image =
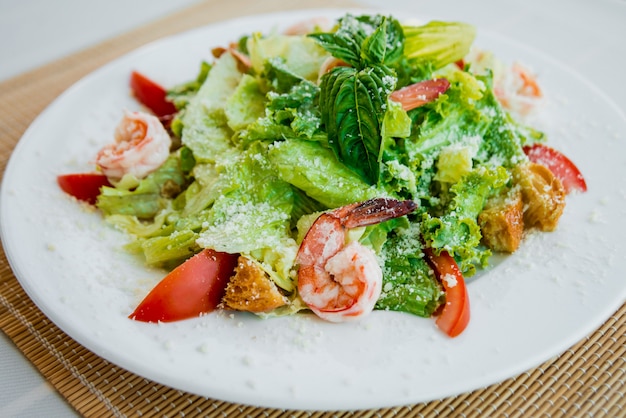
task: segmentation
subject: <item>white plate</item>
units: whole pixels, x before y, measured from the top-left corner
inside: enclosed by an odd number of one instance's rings
[[[422,402],[477,389],[521,373],[566,350],[602,324],[626,300],[626,285],[617,266],[626,246],[623,237],[626,194],[617,181],[626,178],[626,145],[617,139],[626,127],[625,115],[593,85],[548,56],[494,34],[479,31],[478,44],[509,60],[518,59],[537,71],[549,99],[539,124],[550,136],[550,143],[573,159],[584,173],[590,190],[585,194],[570,196],[557,232],[531,235],[515,255],[501,259],[497,266],[469,284],[473,319],[464,334],[451,340],[437,330],[433,321],[400,313],[376,312],[358,324],[327,324],[305,315],[264,321],[245,314],[228,315],[219,313],[177,323],[154,325],[127,320],[127,316],[164,272],[148,270],[120,249],[125,236],[102,223],[99,214],[80,207],[60,191],[55,182],[56,174],[91,170],[90,160],[102,145],[109,142],[123,109],[139,108],[128,95],[127,82],[131,70],[137,69],[166,85],[191,79],[213,46],[223,45],[252,30],[267,31],[313,15],[337,15],[336,11],[318,10],[248,17],[213,25],[159,41],[112,62],[76,83],[38,117],[18,144],[6,169],[1,195],[2,239],[11,265],[22,286],[43,312],[69,336],[104,358],[132,372],[168,386],[212,398],[267,407],[327,410],[383,407]]]

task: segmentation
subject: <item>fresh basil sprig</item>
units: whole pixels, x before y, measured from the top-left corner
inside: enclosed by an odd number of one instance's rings
[[[335,32],[329,33],[315,33],[308,35],[317,40],[320,45],[335,57],[344,61],[354,68],[361,69],[371,65],[378,65],[382,64],[391,66],[403,56],[404,44],[404,33],[401,25],[395,18],[378,15],[355,16],[348,14],[339,20],[339,26]]]
[[[361,47],[361,57],[365,63],[374,65],[379,64],[393,67],[403,56],[405,39],[403,29],[399,22],[394,18],[380,17],[380,22],[373,32],[364,41]]]
[[[328,143],[340,161],[360,175],[371,184],[378,183],[380,171],[381,125],[385,112],[388,96],[395,88],[397,79],[392,65],[403,57],[404,37],[401,26],[395,19],[378,15],[356,17],[348,14],[340,20],[338,29],[332,33],[321,33],[309,35],[335,57],[346,62],[349,66],[336,67],[322,77],[320,88],[320,106],[322,114],[322,120],[328,135]]]
[[[380,169],[381,125],[388,96],[395,84],[395,79],[388,68],[381,66],[372,66],[359,71],[351,67],[338,67],[323,78],[320,93],[320,103],[323,104],[322,121],[325,124],[328,136],[328,142],[338,159],[360,175],[371,184],[375,184],[379,180]]]

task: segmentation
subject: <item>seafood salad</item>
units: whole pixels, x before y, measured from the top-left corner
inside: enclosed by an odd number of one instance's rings
[[[167,88],[139,72],[130,73],[130,88],[143,109],[139,111],[120,110],[121,119],[110,141],[95,157],[94,172],[59,174],[57,181],[64,192],[97,208],[105,220],[133,238],[124,248],[142,258],[147,265],[165,269],[164,277],[129,314],[130,320],[153,322],[182,320],[218,310],[247,311],[264,318],[309,312],[328,322],[356,321],[376,310],[397,311],[435,320],[438,327],[452,338],[463,332],[470,319],[470,303],[465,279],[486,266],[495,252],[514,253],[529,230],[553,231],[557,226],[569,193],[586,191],[585,180],[574,164],[558,151],[546,145],[547,135],[524,122],[527,115],[540,110],[544,95],[534,74],[520,63],[508,64],[474,45],[475,27],[461,22],[403,23],[392,16],[347,14],[336,20],[314,19],[280,31],[247,34],[227,45],[216,46],[199,66],[198,77]]]

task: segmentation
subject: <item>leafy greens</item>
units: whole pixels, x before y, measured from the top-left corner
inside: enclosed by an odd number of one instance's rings
[[[419,203],[418,212],[402,220],[358,230],[353,237],[376,251],[384,273],[383,291],[376,308],[430,316],[444,303],[442,289],[422,255],[424,245],[453,255],[466,275],[485,265],[491,252],[481,245],[481,230],[476,220],[488,199],[510,185],[512,167],[526,160],[521,147],[542,134],[514,121],[494,96],[491,73],[475,75],[468,66],[453,64],[467,55],[476,33],[471,25],[453,22],[432,22],[411,27],[390,16],[346,14],[331,31],[298,36],[250,34],[233,47],[250,58],[250,66],[242,72],[234,55],[226,52],[211,64],[203,63],[198,78],[170,89],[169,96],[180,111],[170,127],[182,144],[159,170],[142,180],[104,189],[97,203],[109,221],[138,237],[127,249],[143,254],[149,265],[172,267],[202,248],[244,254],[259,263],[279,288],[297,300],[292,269],[302,232],[321,211],[378,196],[411,199]],[[389,97],[393,91],[418,81],[446,77],[451,86],[434,101],[408,111]],[[329,71],[319,71],[327,63],[334,63]]]

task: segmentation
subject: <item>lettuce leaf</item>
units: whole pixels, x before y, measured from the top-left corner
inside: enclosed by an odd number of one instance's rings
[[[319,202],[326,208],[333,208],[357,201],[367,200],[380,194],[378,190],[367,183],[359,176],[339,162],[331,150],[322,146],[320,143],[303,140],[294,139],[287,141],[275,143],[268,152],[268,158],[280,178],[306,193],[309,197]]]
[[[410,61],[425,62],[430,63],[434,70],[444,67],[448,64],[453,63],[461,59],[467,55],[476,36],[476,30],[472,25],[460,22],[450,22],[432,21],[426,24],[418,26],[403,26],[405,38],[405,55]]]
[[[442,216],[436,217],[427,213],[423,214],[422,223],[422,236],[426,245],[437,250],[445,250],[458,256],[461,260],[459,266],[464,274],[471,275],[475,272],[475,264],[485,266],[488,258],[491,254],[488,250],[484,250],[479,247],[482,236],[477,221],[477,217],[484,207],[486,200],[500,189],[505,186],[510,178],[509,173],[502,167],[497,167],[493,169],[482,166],[462,177],[460,181],[451,186],[449,194],[451,198]]]
[[[382,248],[381,257],[384,261],[383,268],[383,285],[381,295],[376,304],[374,309],[406,312],[423,317],[430,317],[444,300],[444,294],[439,283],[433,274],[432,270],[423,257],[420,241],[420,233],[418,224],[412,224],[410,228],[399,229],[389,237]]]
[[[236,88],[228,98],[225,103],[224,110],[228,126],[235,132],[245,129],[248,125],[254,122],[265,114],[265,95],[262,91],[258,80],[250,75],[244,74],[241,78]]]
[[[282,61],[283,65],[294,75],[313,82],[317,81],[319,68],[329,55],[312,39],[301,36],[290,36],[278,34],[273,34],[265,37],[259,34],[254,34],[247,39],[247,48],[254,72],[257,74],[263,74],[266,68],[267,62],[274,58],[279,57]]]
[[[212,67],[213,66],[204,60],[201,64],[199,72],[196,77],[196,78],[190,81],[176,85],[167,90],[167,99],[174,103],[175,106],[179,111],[184,109],[195,96],[207,77]]]
[[[242,75],[237,69],[237,63],[230,53],[224,53],[215,63],[208,76],[196,94],[187,106],[181,120],[182,126],[182,143],[192,151],[195,159],[199,162],[215,162],[232,150],[233,145],[231,139],[234,133],[228,125],[228,120],[225,113],[225,106],[229,98],[235,91],[239,85]]]
[[[455,69],[447,69],[444,74],[451,84],[447,92],[434,102],[410,111],[409,115],[413,121],[411,135],[403,141],[401,149],[396,152],[397,159],[414,171],[417,182],[415,198],[429,209],[439,206],[442,198],[446,201],[448,187],[458,181],[464,175],[479,165],[512,167],[525,159],[522,147],[526,133],[519,125],[514,123],[496,100],[490,87],[490,76],[476,77],[469,73]]]
[[[282,254],[286,257],[293,253],[294,258],[296,245],[290,234],[292,224],[295,223],[294,214],[296,195],[292,186],[278,177],[267,160],[266,154],[267,144],[257,143],[243,152],[239,160],[234,161],[220,172],[218,181],[229,185],[215,200],[210,208],[205,210],[207,215],[202,224],[202,228],[195,242],[202,248],[210,248],[231,253],[244,253],[252,255],[263,264],[265,269],[279,286],[287,290],[292,290],[293,283],[285,264],[293,264],[278,256]],[[295,212],[295,216],[299,216],[299,212]]]
[[[178,195],[186,186],[188,179],[186,174],[182,171],[178,154],[172,154],[159,168],[137,183],[133,181],[125,188],[125,181],[129,179],[123,179],[117,187],[103,187],[97,201],[96,205],[103,213],[107,217],[115,214],[132,216],[141,219],[151,219],[168,206],[168,199]]]
[[[273,141],[294,138],[302,138],[326,141],[326,135],[320,131],[321,117],[317,103],[319,88],[314,84],[306,80],[302,80],[292,86],[288,92],[283,93],[269,92],[267,96],[268,100],[264,116],[248,126],[240,135],[244,141],[248,142],[256,140]]]

